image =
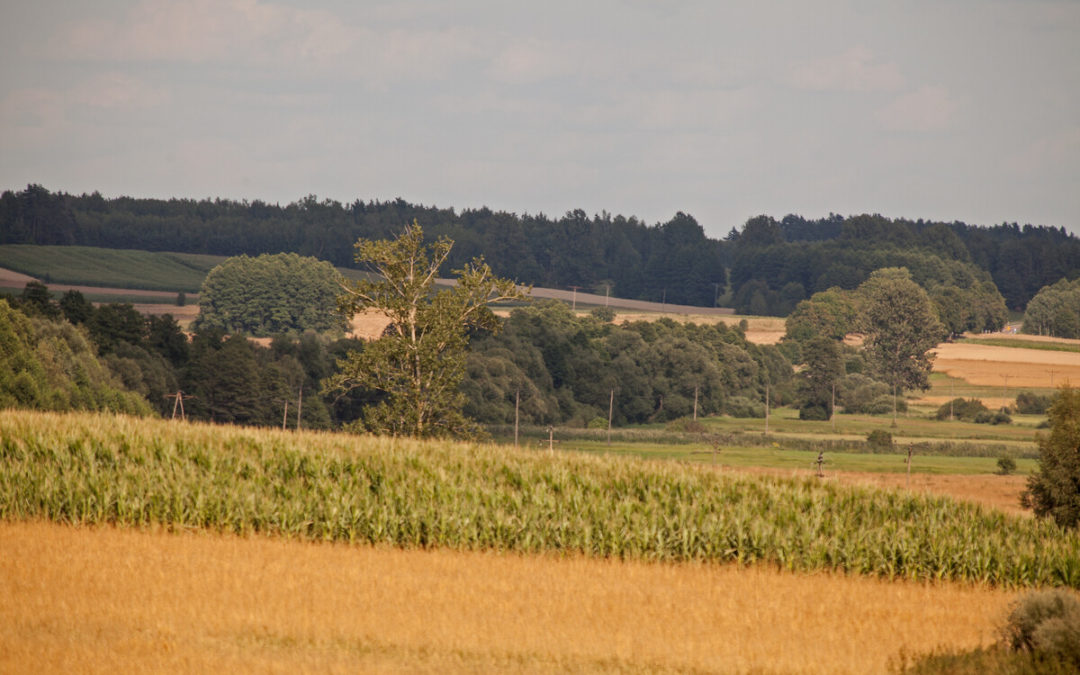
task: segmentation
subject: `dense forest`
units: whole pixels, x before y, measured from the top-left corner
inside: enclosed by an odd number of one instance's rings
[[[703,306],[728,305],[746,313],[787,315],[800,300],[831,287],[854,289],[877,268],[907,266],[917,281],[964,288],[990,277],[1011,309],[1022,309],[1043,286],[1080,276],[1080,239],[1061,228],[1011,224],[990,227],[888,218],[876,215],[830,216],[821,219],[754,217],[721,240],[710,239],[694,217],[680,212],[666,222],[648,225],[635,218],[571,211],[559,218],[479,209],[456,210],[411,204],[403,200],[342,203],[310,196],[284,206],[257,201],[105,198],[98,194],[71,195],[32,185],[21,191],[5,191],[0,197],[0,244],[77,245],[227,255],[293,252],[351,267],[355,240],[390,238],[415,219],[430,237],[447,236],[456,241],[448,266],[453,269],[482,254],[496,274],[530,285],[565,288],[574,286],[622,297]]]

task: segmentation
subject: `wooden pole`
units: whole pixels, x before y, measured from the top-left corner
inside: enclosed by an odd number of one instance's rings
[[[693,421],[694,419],[696,422],[697,416],[699,388],[700,387],[695,386],[694,400],[693,415]]]
[[[301,428],[301,422],[302,400],[302,394],[303,386],[301,385],[299,389],[298,401],[297,412],[297,418],[296,429],[298,432]]]
[[[282,430],[286,429],[288,409],[288,405],[289,403],[287,399],[285,399],[284,404],[284,410],[283,417]]]
[[[549,426],[549,453],[553,455],[553,426]]]
[[[607,443],[610,447],[611,441],[611,432],[613,412],[613,388],[610,392],[609,401],[609,411],[607,431]]]
[[[519,411],[520,389],[517,389],[515,397],[515,424],[514,445],[517,449],[519,438]]]
[[[835,409],[836,387],[835,379],[832,383],[832,392],[830,412],[830,416],[832,423],[832,430],[835,434],[836,428]]]
[[[769,422],[770,394],[770,386],[767,381],[766,386],[765,413],[765,435],[768,435],[769,431]]]

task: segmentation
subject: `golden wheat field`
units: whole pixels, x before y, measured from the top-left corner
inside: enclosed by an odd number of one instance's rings
[[[800,576],[765,569],[707,565],[672,565],[488,553],[429,552],[307,543],[269,538],[244,538],[200,532],[177,533],[10,522],[0,525],[0,672],[522,672],[688,672],[881,673],[901,650],[918,654],[944,645],[963,648],[989,643],[1015,593],[965,585],[930,585],[821,574]]]
[[[943,343],[935,349],[934,370],[966,381],[974,385],[997,386],[1014,390],[1026,387],[1048,388],[1069,382],[1080,384],[1080,353],[959,343]],[[1022,345],[1023,341],[1018,339],[1017,344]]]

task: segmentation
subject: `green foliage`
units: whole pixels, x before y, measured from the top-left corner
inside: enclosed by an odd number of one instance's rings
[[[1016,471],[1017,465],[1015,459],[1009,456],[1005,456],[998,459],[997,464],[1000,475],[1010,475]]]
[[[842,374],[843,365],[839,343],[830,337],[817,337],[807,341],[803,349],[803,356],[806,366],[797,376],[798,380],[799,411],[800,419],[809,420],[826,420],[831,418],[833,412],[832,403],[836,383]]]
[[[875,374],[897,390],[929,388],[929,374],[932,368],[932,357],[928,351],[937,345],[943,334],[943,329],[925,291],[916,284],[907,270],[894,268],[876,270],[866,282],[859,287],[859,292],[864,299],[861,323],[866,336],[864,347],[868,363]]]
[[[810,298],[799,303],[785,321],[786,331],[784,340],[792,340],[805,343],[814,338],[824,337],[839,341],[843,339],[847,334],[856,331],[860,297],[857,294],[837,288],[816,293]]]
[[[1016,410],[1019,414],[1038,415],[1046,413],[1055,398],[1051,395],[1041,395],[1031,392],[1024,391],[1019,393],[1016,398]]]
[[[973,398],[971,399],[955,398],[939,407],[935,414],[936,419],[941,420],[956,419],[966,421],[975,421],[976,417],[989,412],[985,405],[978,399]]]
[[[893,438],[891,433],[880,429],[876,429],[868,434],[866,443],[874,450],[878,451],[893,448]]]
[[[1066,664],[1080,670],[1080,601],[1073,592],[1059,589],[1032,592],[1022,597],[1010,613],[1004,632],[1003,639],[1006,645],[1014,651],[1026,651]]]
[[[150,407],[138,394],[124,390],[123,386],[97,357],[94,349],[84,333],[67,322],[27,316],[11,308],[6,300],[0,299],[0,360],[0,408],[13,407],[47,410],[90,410],[120,412],[143,415],[150,414]]]
[[[590,310],[590,315],[598,320],[605,322],[612,322],[616,318],[616,314],[615,310],[609,307],[597,307]]]
[[[472,344],[464,390],[468,398],[467,410],[479,421],[490,424],[512,424],[515,394],[520,391],[520,415],[524,424],[569,423],[584,426],[593,416],[605,417],[614,391],[613,424],[662,422],[693,415],[696,397],[698,415],[728,414],[762,416],[766,382],[770,384],[774,404],[789,396],[792,367],[776,347],[750,345],[739,330],[719,324],[709,326],[679,323],[669,320],[611,325],[590,317],[575,317],[565,303],[541,301],[512,312],[498,335],[482,335]]]
[[[996,425],[1001,424],[1008,424],[1012,422],[1010,415],[1004,411],[988,411],[976,414],[973,420],[975,423]]]
[[[1041,518],[1050,517],[1060,526],[1076,529],[1080,524],[1080,391],[1064,385],[1060,390],[1049,410],[1050,435],[1039,437],[1039,469],[1029,477],[1026,491],[1022,497],[1024,505],[1034,509],[1035,515]]]
[[[356,262],[368,265],[378,279],[347,283],[338,305],[346,317],[370,309],[378,310],[392,321],[386,334],[340,361],[340,372],[327,381],[327,391],[345,392],[360,387],[381,391],[386,397],[365,410],[364,425],[369,431],[424,437],[473,434],[473,423],[464,415],[465,397],[458,388],[465,374],[467,331],[498,330],[499,323],[486,305],[490,302],[525,299],[525,294],[511,281],[494,277],[489,266],[478,258],[455,272],[457,282],[452,288],[433,292],[437,275],[454,243],[443,237],[429,247],[424,245],[422,228],[414,221],[394,240],[356,242]]]
[[[1024,316],[1022,331],[1029,334],[1051,336],[1065,338],[1080,338],[1080,278],[1070,281],[1063,278],[1053,284],[1041,288],[1028,304]]]
[[[0,519],[50,519],[75,524],[163,525],[403,547],[569,554],[641,560],[761,563],[796,571],[834,570],[852,574],[919,580],[954,580],[1014,587],[1057,584],[1080,587],[1079,535],[1042,520],[1013,517],[949,499],[804,480],[738,476],[688,465],[518,451],[503,447],[381,437],[283,432],[127,418],[8,411],[0,412]]]
[[[299,333],[307,330],[324,331],[344,328],[344,324],[335,311],[337,295],[340,291],[340,276],[329,263],[289,253],[272,255],[266,254],[254,258],[240,256],[227,259],[208,273],[203,283],[199,301],[200,313],[194,327],[198,330],[209,329],[245,333],[257,336],[268,336],[281,333]]]

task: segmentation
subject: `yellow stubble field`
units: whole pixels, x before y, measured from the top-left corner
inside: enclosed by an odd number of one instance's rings
[[[413,551],[229,536],[200,532],[182,533],[0,522],[0,672],[45,672],[679,672],[882,673],[899,652],[920,653],[942,646],[965,648],[989,643],[1016,593],[954,584],[930,585],[823,574],[795,575],[767,569],[709,565],[669,565],[507,554]]]

